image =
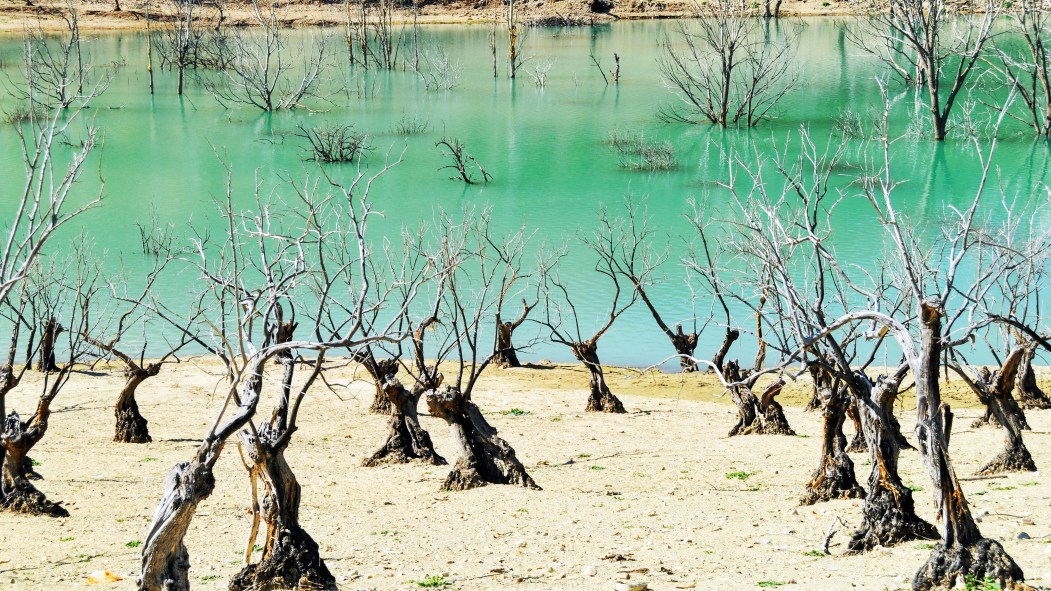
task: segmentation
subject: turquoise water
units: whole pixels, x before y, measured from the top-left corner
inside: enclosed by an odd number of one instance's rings
[[[544,87],[539,89],[525,71],[517,81],[492,77],[486,26],[434,26],[422,30],[424,43],[439,42],[464,66],[460,85],[451,91],[428,92],[414,72],[354,69],[338,55],[328,76],[364,93],[335,95],[296,111],[267,114],[249,107],[224,108],[192,80],[184,97],[175,96],[176,73],[156,71],[156,95],[149,96],[142,33],[87,35],[85,54],[94,65],[121,62],[107,91],[86,114],[105,133],[105,147],[97,154],[105,188],[105,205],[81,217],[60,240],[83,228],[106,250],[110,268],[146,269],[153,261],[140,253],[136,222],[147,223],[152,213],[184,234],[186,221],[205,227],[218,224],[213,199],[224,194],[225,171],[217,152],[233,167],[235,202],[249,208],[256,175],[273,187],[278,171],[301,179],[317,166],[304,160],[301,142],[283,136],[299,124],[350,123],[371,135],[370,168],[381,167],[385,153],[404,154],[404,161],[375,185],[376,204],[386,215],[370,228],[373,239],[396,235],[401,227],[431,218],[439,206],[454,210],[465,204],[494,207],[494,226],[508,232],[523,225],[536,232],[534,243],[558,241],[594,227],[599,205],[617,209],[627,194],[645,198],[662,242],[673,249],[653,296],[669,321],[689,321],[696,309],[703,325],[712,309],[709,300],[690,301],[677,258],[689,236],[686,199],[707,197],[716,205],[727,198],[715,184],[726,179],[726,150],[768,152],[805,124],[817,142],[834,141],[833,120],[848,108],[861,111],[880,105],[874,77],[884,69],[849,43],[843,29],[855,21],[815,18],[801,24],[772,24],[769,34],[776,38],[784,27],[799,27],[798,88],[783,101],[775,119],[751,130],[721,130],[702,125],[663,124],[656,116],[659,108],[673,100],[657,70],[658,42],[671,25],[665,22],[625,22],[603,27],[531,30],[525,48],[533,63],[554,62]],[[946,205],[970,203],[979,167],[969,142],[954,140],[939,144],[914,136],[894,145],[895,175],[906,181],[897,195],[915,222],[935,229]],[[1007,124],[994,160],[1006,189],[1028,201],[1034,188],[1048,177],[1048,143],[1036,140],[1020,124]],[[642,305],[630,310],[601,342],[600,353],[605,362],[641,366],[660,361],[673,351]],[[863,266],[883,251],[883,237],[866,204],[849,196],[837,210],[835,245],[845,259]],[[649,173],[622,169],[605,142],[611,130],[644,131],[647,137],[672,142],[680,166],[674,171]],[[575,243],[566,262],[586,321],[605,316],[607,290],[586,249]],[[468,186],[450,179],[435,143],[444,133],[459,138],[495,178],[491,184]],[[18,145],[12,126],[0,125],[0,212],[19,190],[23,176]],[[894,128],[903,132],[916,113],[925,116],[922,96],[909,89],[891,86],[901,97],[895,112]],[[0,37],[0,63],[9,77],[17,71],[22,44],[17,36]],[[611,68],[613,52],[621,54],[622,83],[607,87],[588,56],[593,53]],[[401,137],[390,130],[405,115],[428,121],[430,129],[421,136]],[[523,357],[569,360],[565,348],[541,343]],[[697,353],[706,357],[718,344],[722,331],[717,325],[706,332]],[[163,296],[176,304],[186,296],[185,284],[165,286]],[[845,168],[836,182],[844,188],[857,169]],[[748,359],[753,348],[744,338],[735,352]],[[848,165],[862,165],[858,150],[848,150]],[[334,175],[350,176],[352,167],[330,167]],[[323,31],[295,31],[288,34],[300,39]],[[82,186],[86,193],[98,182],[89,175]],[[330,32],[338,54],[340,31]],[[1046,212],[1037,218],[1039,224],[1051,223]]]

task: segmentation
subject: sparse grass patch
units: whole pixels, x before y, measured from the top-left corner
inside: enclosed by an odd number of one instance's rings
[[[746,480],[754,474],[748,472],[740,471],[733,471],[725,474],[725,478],[728,479]]]
[[[450,586],[453,584],[445,579],[444,575],[427,575],[424,579],[417,581],[410,581],[410,583],[415,583],[418,587],[427,588],[438,588]]]
[[[678,165],[672,144],[667,141],[648,141],[643,132],[635,133],[628,131],[622,132],[615,130],[610,132],[607,142],[611,150],[620,156],[620,166],[626,169],[644,171],[663,171],[674,170]]]
[[[758,587],[765,588],[774,588],[781,587],[787,583],[780,581],[759,581],[757,584]]]
[[[517,416],[522,416],[530,414],[529,412],[518,408],[511,408],[510,410],[500,411],[499,415],[500,414],[504,415]]]
[[[126,547],[131,548],[136,548],[142,546],[143,542],[138,540],[134,540],[126,543]]]

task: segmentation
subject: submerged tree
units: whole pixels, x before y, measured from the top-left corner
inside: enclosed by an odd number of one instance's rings
[[[1006,84],[1013,88],[1019,97],[1023,111],[1021,115],[1011,115],[1030,126],[1038,135],[1051,136],[1051,7],[1041,0],[1020,0],[1005,11],[1010,24],[1009,31],[1015,34],[1006,37],[1011,41],[995,44],[995,55],[987,60],[1003,77]],[[1021,37],[1025,47],[1021,52],[1010,46],[1017,37]]]
[[[953,109],[985,52],[986,45],[993,36],[993,26],[1001,12],[1004,0],[982,0],[977,7],[960,7],[948,0],[891,0],[884,2],[869,1],[869,14],[853,37],[859,47],[881,58],[908,78],[915,76],[914,82],[925,86],[934,139],[940,141],[945,139]]]
[[[661,110],[661,117],[666,120],[690,123],[708,122],[723,127],[739,126],[751,127],[773,116],[775,107],[794,87],[796,82],[792,64],[795,56],[793,34],[784,30],[780,40],[769,39],[762,20],[751,17],[746,6],[738,0],[715,0],[699,5],[698,19],[675,24],[674,37],[665,37],[657,63],[666,84],[676,95],[680,102]]]

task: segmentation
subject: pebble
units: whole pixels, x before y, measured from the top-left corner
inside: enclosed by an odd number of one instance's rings
[[[646,582],[617,582],[614,586],[614,591],[648,591],[649,588]]]
[[[1027,533],[1023,531],[1017,534],[1017,539],[1022,540],[1031,539],[1031,536]]]
[[[582,575],[586,577],[594,577],[597,573],[597,569],[593,566],[585,566],[582,571]]]

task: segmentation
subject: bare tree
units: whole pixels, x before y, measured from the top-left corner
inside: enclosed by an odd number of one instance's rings
[[[189,588],[188,553],[183,541],[198,504],[210,495],[216,483],[212,470],[228,439],[246,427],[257,432],[254,441],[259,446],[249,471],[264,481],[263,515],[270,533],[261,563],[241,573],[250,579],[279,572],[290,585],[306,576],[310,584],[328,588],[333,585],[317,554],[317,547],[298,522],[298,488],[280,453],[294,427],[296,412],[305,390],[301,390],[294,403],[279,402],[276,422],[263,439],[251,423],[260,400],[267,361],[278,356],[352,348],[395,337],[398,312],[387,326],[373,328],[369,337],[361,337],[362,320],[378,302],[370,298],[367,262],[370,253],[365,230],[374,213],[369,195],[372,184],[394,164],[389,164],[370,177],[360,172],[349,184],[333,183],[331,192],[322,192],[315,181],[293,186],[294,196],[283,210],[257,198],[257,210],[240,213],[233,209],[229,180],[226,201],[221,210],[227,222],[227,237],[216,246],[197,241],[193,266],[211,300],[210,316],[197,323],[213,331],[212,344],[198,337],[228,368],[229,381],[223,405],[190,462],[178,463],[167,476],[164,494],[145,538],[139,590],[148,591]],[[276,310],[283,302],[292,305],[302,291],[309,288],[325,297],[313,298],[309,338],[275,342],[273,326],[285,323]],[[155,302],[147,308],[177,329],[191,333],[185,321]],[[330,249],[341,250],[344,244],[353,251],[337,259],[347,262],[331,268],[324,263]],[[355,312],[332,325],[327,322],[348,307]],[[331,309],[334,299],[341,299],[343,308]],[[290,392],[282,391],[282,400],[291,400]],[[314,374],[319,371],[321,359],[316,360]]]
[[[578,309],[568,283],[562,278],[559,263],[566,255],[568,246],[564,244],[561,250],[546,258],[542,251],[538,266],[538,271],[543,299],[543,316],[536,321],[548,331],[553,342],[568,347],[575,358],[583,364],[589,375],[589,396],[585,411],[591,412],[625,413],[624,406],[607,385],[598,351],[599,340],[604,336],[618,318],[638,300],[638,293],[635,289],[625,290],[621,284],[622,276],[601,253],[610,249],[618,238],[609,227],[601,228],[590,235],[582,235],[581,240],[599,256],[594,269],[609,283],[608,307],[604,313],[597,330],[585,333],[581,322],[583,312]]]
[[[935,141],[945,140],[951,114],[972,73],[984,54],[986,45],[993,37],[993,26],[1001,12],[1004,0],[982,0],[977,7],[956,9],[956,4],[947,0],[889,0],[885,2],[870,2],[868,16],[853,39],[861,48],[882,58],[885,63],[894,64],[896,69],[906,77],[916,72],[916,83],[925,85]],[[875,36],[875,43],[868,32]]]
[[[507,5],[506,22],[508,33],[508,77],[514,79],[518,71],[525,61],[523,47],[526,36],[526,30],[520,21],[520,17],[516,8],[515,0],[508,0]],[[494,74],[496,65],[495,48],[495,40],[494,43]]]
[[[507,484],[539,489],[511,447],[486,420],[471,397],[483,372],[493,364],[497,351],[487,347],[484,332],[491,324],[507,280],[506,243],[494,237],[490,227],[491,209],[477,213],[467,209],[460,222],[443,213],[437,225],[441,232],[441,239],[432,254],[433,266],[450,271],[442,300],[441,324],[437,328],[442,334],[436,357],[438,363],[449,357],[457,373],[427,392],[428,407],[432,414],[445,420],[449,425],[460,455],[443,485],[443,490],[466,490],[490,484]]]
[[[46,373],[40,385],[41,391],[35,412],[24,421],[16,410],[5,415],[0,430],[0,463],[3,467],[0,482],[0,510],[61,517],[69,516],[68,511],[58,503],[52,502],[30,482],[31,465],[27,455],[42,439],[48,430],[53,401],[70,380],[77,364],[83,361],[86,351],[80,336],[81,330],[87,323],[87,309],[93,293],[98,289],[100,267],[98,261],[91,258],[84,249],[75,245],[63,259],[52,259],[47,266],[36,266],[26,281],[17,301],[7,301],[3,312],[12,325],[12,337],[6,363],[0,370],[0,413],[7,413],[3,400],[7,393],[18,385],[29,363],[27,358],[21,370],[15,369],[15,353],[21,327],[35,327],[46,317],[49,323],[55,323],[59,317],[72,329],[64,332],[63,346],[67,353],[65,364]],[[39,350],[41,341],[35,341],[31,333],[27,343],[28,357]]]
[[[202,84],[222,105],[241,104],[253,106],[265,111],[290,110],[299,107],[306,99],[319,96],[318,91],[326,65],[328,43],[325,37],[312,35],[298,47],[290,45],[281,26],[280,10],[276,4],[265,8],[253,0],[253,15],[261,30],[260,35],[253,32],[239,32],[230,36],[228,41],[230,57],[227,67],[216,75],[202,78]]]
[[[761,20],[751,17],[743,2],[736,0],[715,0],[698,6],[699,18],[689,22],[683,21],[675,24],[673,36],[665,36],[657,63],[666,84],[680,100],[675,104],[661,109],[661,117],[666,120],[690,123],[708,122],[723,127],[738,126],[751,127],[773,116],[775,107],[795,86],[793,38],[790,32],[777,41],[766,38]]]
[[[461,180],[467,184],[474,184],[478,182],[474,174],[467,168],[471,163],[482,176],[481,183],[488,184],[493,178],[473,154],[466,152],[466,146],[457,139],[443,136],[435,145],[440,148],[442,156],[452,160],[449,164],[442,166],[439,170],[451,169],[458,175],[450,178],[454,180]]]
[[[1004,78],[1007,84],[1014,88],[1024,109],[1023,114],[1012,116],[1032,127],[1038,135],[1051,136],[1051,7],[1040,0],[1021,0],[1013,5],[1006,11],[1010,24],[1008,42],[994,44],[994,55],[987,60]],[[1011,46],[1018,36],[1024,41],[1024,51],[1019,51]]]

